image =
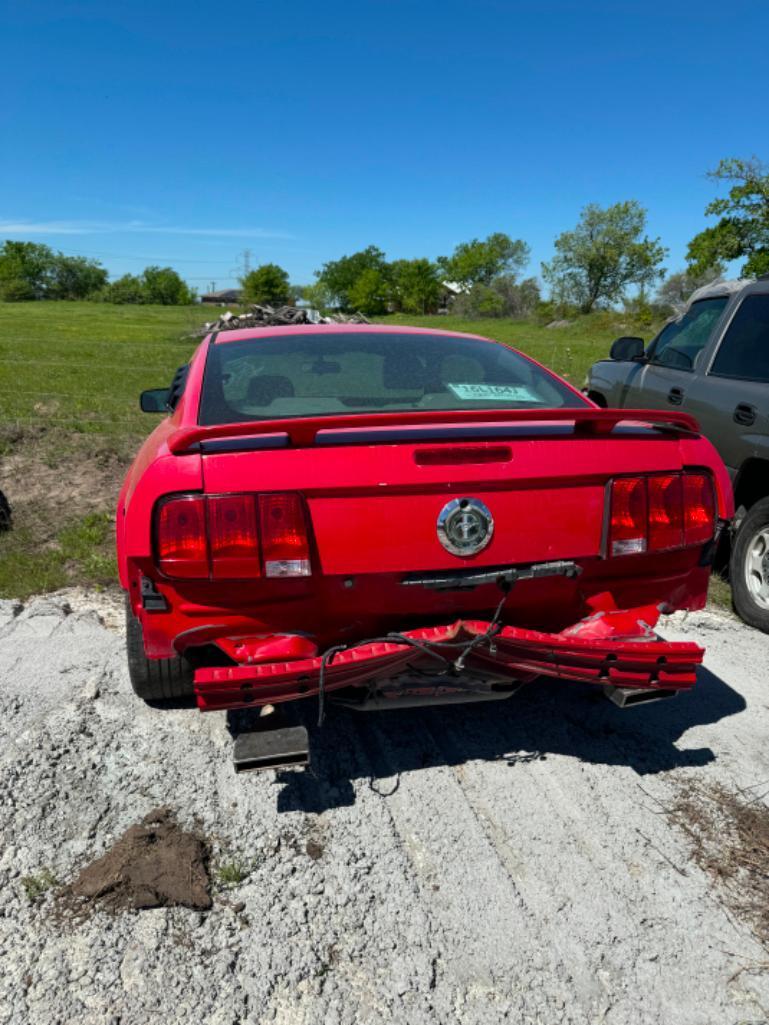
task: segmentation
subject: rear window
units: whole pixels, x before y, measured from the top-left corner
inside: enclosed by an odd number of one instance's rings
[[[456,410],[478,408],[546,408],[583,407],[588,404],[556,378],[504,346],[471,339],[426,334],[346,333],[321,333],[261,338],[214,344],[209,349],[200,408],[201,425],[265,419],[398,410]]]

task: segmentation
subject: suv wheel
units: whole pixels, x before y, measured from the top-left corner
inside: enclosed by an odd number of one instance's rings
[[[733,545],[730,566],[730,578],[735,609],[745,622],[769,634],[769,496],[754,504],[743,519]]]
[[[132,611],[130,602],[126,600],[127,657],[130,680],[134,691],[141,698],[150,703],[170,702],[191,696],[194,692],[193,687],[194,672],[192,666],[183,658],[148,659],[145,653],[141,624]]]

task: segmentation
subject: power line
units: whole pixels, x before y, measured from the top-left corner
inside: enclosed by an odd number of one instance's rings
[[[222,260],[181,257],[171,257],[154,255],[152,256],[145,256],[134,254],[122,254],[110,253],[102,251],[92,251],[89,253],[67,249],[59,249],[59,251],[69,255],[83,256],[89,258],[99,256],[114,259],[132,259],[153,262],[182,263],[183,262],[192,263],[213,264],[222,265],[229,264],[230,260]]]

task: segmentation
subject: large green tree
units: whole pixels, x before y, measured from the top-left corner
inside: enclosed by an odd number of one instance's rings
[[[660,285],[655,300],[660,304],[675,310],[684,307],[692,293],[697,289],[716,281],[723,276],[724,268],[722,264],[715,264],[696,271],[690,269],[671,273]]]
[[[146,268],[140,276],[127,274],[106,286],[98,295],[103,301],[120,304],[188,305],[194,302],[195,294],[173,268],[151,266]]]
[[[46,298],[66,300],[82,300],[90,298],[98,292],[107,284],[108,276],[106,269],[94,260],[79,256],[64,256],[58,254],[52,268],[46,292]]]
[[[377,247],[372,245],[363,250],[324,264],[317,274],[319,283],[322,285],[332,304],[344,310],[354,309],[355,305],[351,293],[365,271],[377,271],[381,280],[389,281],[389,268],[383,252]],[[370,286],[374,279],[368,274],[367,279]]]
[[[597,305],[609,305],[620,300],[629,285],[648,286],[664,273],[659,267],[667,252],[658,239],[650,239],[645,235],[646,211],[636,200],[615,203],[605,209],[592,203],[583,209],[580,220],[574,230],[562,233],[555,241],[556,254],[550,263],[542,263],[543,278],[550,284],[554,300],[576,305],[584,313],[588,313]]]
[[[148,266],[144,271],[142,277],[146,303],[162,305],[187,305],[192,303],[195,297],[193,292],[176,271],[169,267]]]
[[[692,272],[700,273],[710,265],[744,258],[741,273],[747,277],[769,273],[769,167],[755,158],[748,160],[731,158],[722,161],[715,170],[709,173],[710,179],[731,184],[726,197],[714,200],[706,208],[706,215],[719,217],[718,222],[699,233],[689,243],[687,258]]]
[[[7,240],[0,249],[0,297],[10,301],[24,299],[68,299],[75,300],[89,298],[106,284],[107,272],[98,262],[87,258],[56,253],[46,245],[29,242]]]
[[[245,301],[253,303],[271,305],[283,305],[292,301],[292,293],[287,272],[275,263],[268,263],[259,266],[241,279]]]
[[[469,287],[478,284],[489,285],[493,279],[501,275],[517,275],[529,261],[530,251],[528,245],[520,239],[515,240],[500,231],[489,235],[485,240],[474,239],[468,242],[457,245],[452,255],[439,257],[437,263],[445,279]]]
[[[55,259],[55,253],[47,246],[30,242],[6,240],[0,251],[0,298],[6,298],[10,300],[23,299],[40,299],[44,297]]]
[[[389,288],[389,277],[385,271],[372,267],[363,270],[348,291],[348,303],[351,308],[370,316],[381,315],[387,311]]]
[[[109,284],[102,290],[101,297],[103,301],[118,304],[144,304],[147,300],[143,280],[141,276],[126,274]]]
[[[436,311],[440,300],[441,288],[437,266],[425,258],[395,260],[390,265],[391,284],[390,289],[390,298],[392,306],[397,310],[416,314],[428,314]]]

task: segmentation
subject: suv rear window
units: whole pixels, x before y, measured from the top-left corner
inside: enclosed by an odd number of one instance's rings
[[[748,295],[739,306],[725,335],[713,364],[711,373],[715,375],[764,382],[769,381],[769,294]]]
[[[203,425],[265,419],[397,410],[456,410],[478,408],[547,408],[580,407],[588,405],[558,379],[503,345],[471,339],[427,334],[357,333],[288,335],[215,343],[209,349],[202,393],[199,420]]]

